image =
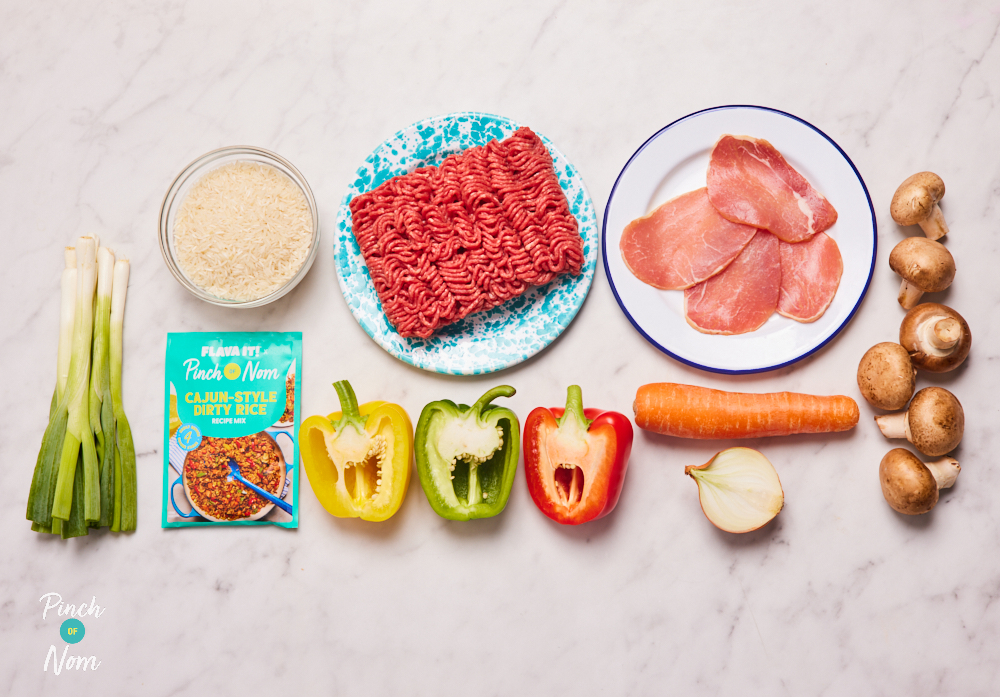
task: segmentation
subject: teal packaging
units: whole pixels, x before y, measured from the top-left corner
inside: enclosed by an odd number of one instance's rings
[[[168,333],[165,370],[163,527],[270,524],[290,528],[298,527],[299,458],[297,438],[300,421],[301,381],[301,332],[202,332],[198,333]]]

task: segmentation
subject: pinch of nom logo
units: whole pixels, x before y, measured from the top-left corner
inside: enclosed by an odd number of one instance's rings
[[[47,672],[51,661],[53,674],[58,676],[64,669],[77,670],[96,670],[102,663],[94,656],[68,655],[69,646],[78,643],[85,637],[86,629],[81,619],[88,617],[98,618],[107,610],[96,604],[96,596],[92,596],[91,603],[77,605],[64,603],[60,594],[55,592],[49,592],[39,597],[39,603],[44,602],[42,620],[46,620],[49,612],[54,610],[54,617],[67,617],[61,623],[59,629],[60,638],[67,644],[60,655],[53,643],[48,650],[43,667],[43,672]]]

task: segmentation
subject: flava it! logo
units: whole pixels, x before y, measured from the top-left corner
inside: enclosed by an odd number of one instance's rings
[[[51,645],[47,653],[43,667],[43,672],[48,672],[51,663],[53,675],[59,675],[64,669],[75,670],[97,670],[101,663],[95,656],[69,655],[69,647],[83,641],[87,631],[82,619],[86,618],[89,622],[100,617],[107,610],[96,604],[96,596],[92,596],[91,603],[77,605],[64,603],[60,594],[54,591],[41,596],[38,601],[44,604],[42,615],[43,622],[55,618],[64,618],[58,626],[59,639],[65,644],[60,655],[55,643]]]

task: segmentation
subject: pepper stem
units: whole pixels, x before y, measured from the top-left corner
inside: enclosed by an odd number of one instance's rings
[[[568,387],[566,405],[564,413],[557,421],[560,428],[567,420],[572,419],[581,430],[586,431],[592,422],[592,420],[587,419],[584,413],[582,398],[582,391],[579,385],[572,385]]]
[[[347,425],[353,425],[359,432],[363,432],[367,417],[361,417],[355,393],[348,380],[342,380],[332,383],[338,394],[342,413],[342,418],[332,425],[338,433]]]
[[[516,390],[512,387],[507,385],[501,385],[491,389],[481,396],[471,408],[470,410],[478,420],[484,408],[497,397],[509,397],[515,394]]]

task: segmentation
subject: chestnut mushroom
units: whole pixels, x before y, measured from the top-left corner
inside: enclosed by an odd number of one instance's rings
[[[910,356],[902,345],[891,342],[882,342],[872,347],[864,354],[858,367],[857,378],[859,389],[866,400],[876,408],[893,411],[903,409],[914,393],[916,381],[916,370],[911,363]]]
[[[950,286],[955,277],[956,269],[954,259],[948,250],[940,243],[921,237],[910,237],[897,244],[890,254],[889,265],[902,279],[898,300],[901,306],[908,310],[914,307],[924,292],[939,292]]]
[[[942,387],[928,387],[916,392],[906,412],[875,417],[878,426],[886,438],[906,438],[922,453],[929,456],[941,456],[951,451],[961,442],[964,431],[964,412],[961,405],[952,393]]]
[[[919,224],[928,239],[936,240],[948,234],[949,230],[938,203],[945,195],[945,186],[943,180],[937,175],[931,172],[920,172],[909,177],[899,186],[894,195],[890,207],[890,214],[899,225],[906,226]]]
[[[904,318],[900,327],[900,344],[909,354],[911,360],[916,367],[934,373],[940,373],[953,370],[963,363],[970,351],[972,340],[970,328],[962,316],[953,309],[938,303],[923,303],[910,310]]]
[[[907,515],[917,515],[929,512],[938,502],[940,489],[949,488],[954,484],[961,469],[958,461],[950,457],[946,457],[924,464],[911,452],[903,448],[895,448],[885,455],[880,463],[879,476],[883,494],[887,502],[894,510]]]

